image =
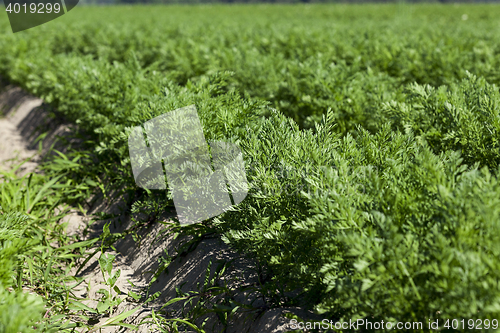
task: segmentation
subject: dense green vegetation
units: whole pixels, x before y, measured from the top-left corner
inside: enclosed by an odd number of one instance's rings
[[[73,289],[79,284],[79,279],[69,276],[68,273],[72,266],[71,259],[82,256],[83,248],[96,241],[74,243],[75,239],[66,235],[63,224],[57,222],[66,215],[67,211],[63,204],[66,195],[74,190],[85,192],[85,186],[76,186],[70,181],[61,183],[59,177],[51,179],[40,174],[32,174],[21,177],[15,175],[17,167],[9,172],[0,171],[0,332],[58,332],[62,329],[76,327],[75,321],[70,322],[69,313],[77,313],[80,309],[71,300],[77,301],[70,296]]]
[[[251,193],[235,210],[182,230],[195,235],[217,231],[234,249],[253,254],[264,266],[269,278],[266,284],[270,306],[299,305],[311,307],[331,319],[375,318],[399,321],[426,321],[441,318],[500,318],[500,241],[500,185],[497,177],[500,158],[500,66],[500,6],[398,5],[230,6],[78,8],[56,21],[15,35],[10,33],[5,16],[0,23],[0,74],[46,100],[85,135],[85,150],[70,152],[67,157],[80,159],[63,170],[46,165],[47,178],[61,174],[75,183],[99,182],[105,193],[118,189],[129,194],[131,211],[160,211],[172,204],[163,192],[139,190],[134,183],[126,144],[130,128],[161,114],[194,103],[198,110],[207,139],[235,142],[243,149]],[[284,291],[301,290],[297,298],[284,297]]]

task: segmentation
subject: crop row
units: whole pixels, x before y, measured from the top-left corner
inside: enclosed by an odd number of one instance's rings
[[[437,22],[424,21],[424,16],[436,8],[424,7],[262,7],[256,6],[203,7],[123,7],[105,9],[84,7],[72,22],[62,19],[28,33],[0,36],[0,73],[44,99],[84,132],[90,152],[70,174],[75,180],[97,180],[104,173],[107,187],[143,194],[134,207],[157,201],[165,195],[155,191],[144,193],[137,189],[131,171],[126,141],[132,128],[163,113],[195,103],[207,139],[237,143],[242,149],[250,185],[249,196],[233,210],[203,223],[203,227],[220,233],[231,247],[254,255],[267,268],[277,288],[284,291],[303,290],[299,301],[334,319],[368,318],[403,321],[443,318],[498,318],[500,299],[499,223],[500,213],[500,185],[497,179],[500,120],[498,83],[496,30],[485,29],[499,24],[487,6],[437,7],[442,14]],[[461,19],[461,11],[468,11],[475,25]],[[308,188],[307,191],[283,192],[283,188]]]

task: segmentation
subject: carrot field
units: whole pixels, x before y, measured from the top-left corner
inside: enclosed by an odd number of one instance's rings
[[[500,318],[500,180],[500,6],[493,4],[399,4],[222,5],[118,6],[80,6],[50,23],[13,34],[6,15],[0,14],[0,75],[5,85],[15,85],[40,98],[51,117],[65,122],[71,130],[63,142],[65,149],[46,154],[37,173],[22,177],[7,169],[0,180],[0,332],[57,331],[92,331],[98,318],[117,318],[107,324],[127,330],[139,329],[141,323],[131,323],[115,309],[119,303],[113,295],[112,258],[105,253],[127,236],[139,246],[141,231],[159,223],[164,227],[158,237],[187,236],[189,240],[177,255],[160,256],[151,285],[186,251],[193,251],[199,242],[214,235],[234,252],[252,258],[259,269],[259,281],[252,289],[264,303],[258,306],[229,296],[236,290],[216,284],[195,294],[183,291],[146,319],[162,332],[219,332],[203,323],[204,316],[212,313],[226,330],[233,317],[242,310],[258,315],[263,311],[295,307],[309,311],[333,324],[359,320],[424,323],[421,328],[408,331],[497,331]],[[171,192],[139,188],[133,176],[128,141],[133,128],[161,115],[189,105],[195,105],[207,141],[224,141],[241,147],[249,189],[245,199],[223,214],[183,227],[175,216],[161,217],[174,209]],[[71,279],[64,269],[80,264],[98,244],[101,267],[110,290],[93,309],[86,305],[59,282]],[[106,203],[121,201],[124,209],[114,215],[93,212],[92,219],[109,222],[96,238],[68,237],[60,223],[65,207],[73,207],[86,215],[90,201],[99,196]],[[147,289],[127,296],[138,300],[136,309],[154,299]],[[128,217],[133,223],[125,231],[110,233],[110,224]],[[168,312],[169,305],[194,299],[200,300],[183,312]],[[326,325],[311,328],[310,332],[328,332]],[[373,331],[349,327],[330,331]],[[439,330],[427,324],[438,320]],[[225,282],[223,268],[217,272]],[[399,331],[385,327],[377,331]]]

